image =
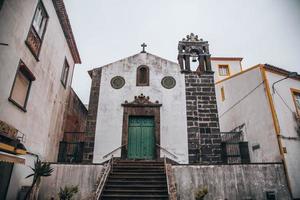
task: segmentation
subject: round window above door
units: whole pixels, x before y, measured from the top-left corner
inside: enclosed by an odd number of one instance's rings
[[[163,78],[161,82],[162,86],[167,89],[171,89],[175,87],[176,83],[176,80],[171,76],[167,76]]]
[[[125,84],[125,79],[123,77],[119,76],[116,76],[112,78],[111,81],[111,85],[114,89],[118,89],[122,88]]]

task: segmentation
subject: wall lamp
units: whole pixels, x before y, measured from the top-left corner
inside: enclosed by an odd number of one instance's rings
[[[287,76],[277,81],[272,84],[272,90],[274,94],[275,92],[275,84],[286,79],[290,78],[294,78],[298,76],[298,73],[296,72],[290,72]]]

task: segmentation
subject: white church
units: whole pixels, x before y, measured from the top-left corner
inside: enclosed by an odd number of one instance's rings
[[[284,156],[277,143],[276,134],[273,130],[272,112],[266,104],[265,94],[261,93],[254,96],[247,93],[258,79],[254,77],[250,82],[243,76],[255,70],[243,70],[240,57],[211,57],[208,42],[191,33],[178,42],[178,62],[170,61],[146,52],[144,43],[140,53],[100,67],[90,70],[89,74],[92,80],[86,130],[84,137],[84,145],[79,162],[70,165],[64,162],[55,164],[54,174],[42,183],[40,191],[41,197],[45,199],[51,196],[59,184],[69,184],[78,183],[80,191],[77,199],[153,199],[186,200],[197,199],[207,189],[206,200],[221,199],[264,199],[268,200],[279,199],[297,199],[298,195],[296,171],[289,165],[290,161],[280,159]],[[255,113],[264,112],[265,122],[254,116],[241,99],[246,99],[251,108],[255,107],[254,101],[260,101],[263,109],[257,109]],[[231,88],[243,87],[237,94]],[[298,149],[293,147],[288,153],[297,153]],[[267,83],[264,79],[260,85]],[[265,91],[262,86],[259,91]],[[220,119],[220,114],[225,116]]]

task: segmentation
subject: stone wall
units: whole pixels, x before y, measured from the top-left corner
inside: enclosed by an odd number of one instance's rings
[[[92,81],[90,94],[87,121],[86,134],[83,158],[83,162],[87,162],[91,163],[93,159],[94,142],[95,136],[96,124],[98,108],[99,96],[100,90],[100,86],[102,70],[103,69],[99,68],[88,72],[90,74]]]
[[[97,179],[99,179],[101,174],[101,170],[103,169],[103,165],[85,165],[63,164],[52,164],[51,166],[55,169],[50,177],[43,177],[40,186],[39,195],[39,199],[43,199],[45,200],[53,198],[58,199],[57,193],[59,192],[60,187],[69,186],[73,185],[74,186],[78,185],[79,190],[78,194],[75,195],[73,199],[78,200],[90,199],[94,192],[96,188]]]
[[[215,93],[214,78],[213,72],[204,72],[204,74],[200,74],[196,72],[192,72],[185,74],[186,92],[187,121],[188,133],[189,163],[217,163],[221,161],[221,150],[220,145],[221,141],[218,115],[216,99]]]
[[[64,122],[64,132],[85,132],[86,130],[86,124],[88,112],[86,107],[84,105],[79,98],[72,88],[71,88],[68,99],[68,104],[66,110]]]
[[[173,166],[173,170],[177,188],[177,194],[178,200],[190,200],[195,199],[195,192],[199,189],[206,187],[208,189],[208,193],[204,200],[225,200],[223,199],[232,200],[257,200],[266,199],[266,191],[274,191],[277,198],[277,200],[291,200],[287,185],[284,170],[282,164],[256,164],[238,165],[191,165]]]

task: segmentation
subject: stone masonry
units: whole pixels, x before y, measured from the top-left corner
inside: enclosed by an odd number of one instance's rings
[[[101,73],[102,72],[101,68],[89,71],[92,80],[90,96],[88,111],[88,112],[85,141],[84,147],[83,160],[84,163],[91,163],[93,159],[94,142],[95,136],[96,124],[98,107],[99,95],[100,91]]]
[[[221,143],[219,123],[216,98],[215,93],[214,79],[213,72],[206,71],[201,74],[197,72],[189,72],[185,74],[186,94],[187,117],[188,137],[189,163],[213,164],[221,162]]]

